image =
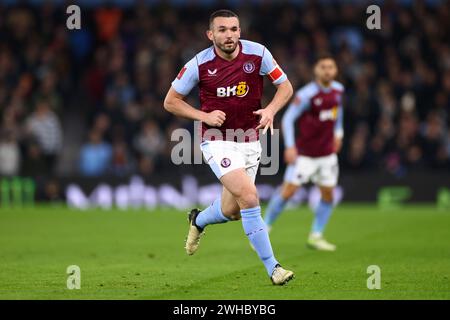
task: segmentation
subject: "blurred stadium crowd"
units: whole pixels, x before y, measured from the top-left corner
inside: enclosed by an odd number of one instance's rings
[[[129,8],[105,6],[86,9],[82,7],[82,30],[67,31],[65,7],[56,7],[49,1],[39,6],[0,6],[0,175],[21,175],[30,176],[64,174],[55,170],[66,147],[77,151],[71,154],[76,172],[84,176],[116,175],[120,176],[138,172],[144,175],[172,169],[170,135],[176,127],[192,128],[192,122],[176,119],[163,110],[162,102],[171,82],[185,62],[197,52],[210,45],[205,35],[209,15],[215,8],[189,5],[181,8],[162,5],[146,6],[140,2]],[[263,2],[257,5],[232,8],[240,15],[243,38],[263,43],[267,46],[288,75],[294,87],[298,88],[311,80],[311,66],[316,54],[327,51],[335,54],[340,70],[340,81],[346,86],[345,107],[345,141],[340,160],[345,170],[383,170],[399,176],[411,170],[450,170],[450,2],[443,1],[431,7],[421,2],[405,6],[387,0],[382,7],[381,30],[367,30],[366,25],[366,5],[344,4],[321,5],[314,2],[299,6]],[[198,105],[196,91],[188,97],[191,104]],[[263,103],[267,103],[273,89],[268,88]],[[81,131],[69,132],[73,126],[73,121]]]

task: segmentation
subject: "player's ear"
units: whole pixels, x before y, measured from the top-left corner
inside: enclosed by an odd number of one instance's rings
[[[206,32],[206,36],[207,36],[209,40],[213,41],[213,34],[211,30],[207,30]]]
[[[315,77],[317,77],[318,69],[318,64],[316,63],[313,68],[313,72]]]

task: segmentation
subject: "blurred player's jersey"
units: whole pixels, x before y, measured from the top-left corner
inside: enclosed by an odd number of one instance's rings
[[[179,93],[185,96],[190,92],[195,85],[199,86],[201,110],[207,112],[215,110],[222,110],[226,115],[226,119],[221,127],[211,127],[202,122],[201,131],[202,140],[220,140],[220,137],[211,137],[211,131],[205,134],[208,129],[220,130],[223,140],[237,141],[226,137],[226,129],[248,131],[244,139],[238,142],[258,141],[258,133],[255,129],[259,123],[259,116],[252,113],[261,108],[261,99],[263,91],[263,76],[267,75],[274,85],[278,85],[286,80],[287,76],[277,64],[269,50],[259,43],[243,40],[239,40],[239,55],[230,62],[217,55],[214,45],[200,52],[183,67],[176,78],[172,83],[172,87]]]
[[[322,87],[316,82],[311,82],[297,91],[293,104],[302,110],[301,115],[297,121],[297,126],[296,145],[299,155],[314,157],[322,157],[334,153],[334,141],[335,135],[343,135],[342,127],[342,123],[336,124],[337,121],[342,122],[342,97],[344,90],[343,85],[336,81],[333,81],[330,87],[326,88]]]

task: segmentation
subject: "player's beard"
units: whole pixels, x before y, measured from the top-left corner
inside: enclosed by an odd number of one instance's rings
[[[329,86],[333,79],[333,77],[331,76],[325,76],[321,78],[320,81],[324,86]]]
[[[232,46],[230,46],[225,43],[221,44],[217,44],[217,41],[216,43],[217,47],[223,52],[227,54],[231,54],[236,50],[238,43],[238,41],[235,42],[234,41]]]

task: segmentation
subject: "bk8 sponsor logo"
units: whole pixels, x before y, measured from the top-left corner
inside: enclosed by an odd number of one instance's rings
[[[331,109],[326,110],[322,110],[319,115],[320,122],[321,121],[336,120],[337,118],[337,114],[338,110],[337,106],[336,106]]]
[[[249,90],[249,87],[245,81],[242,81],[237,85],[225,87],[221,87],[217,88],[217,97],[229,97],[231,96],[244,97],[248,94]]]

